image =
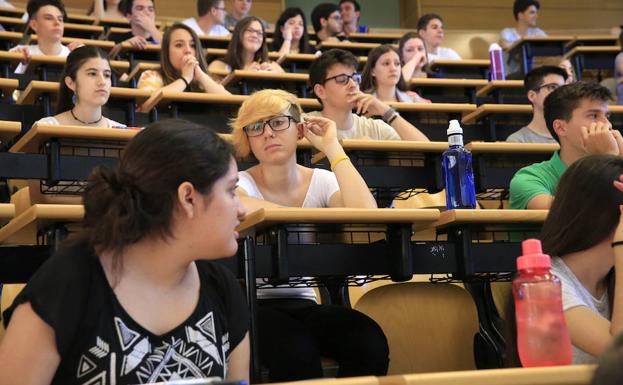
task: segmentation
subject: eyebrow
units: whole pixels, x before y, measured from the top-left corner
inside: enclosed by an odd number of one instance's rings
[[[94,67],[90,67],[90,68],[85,69],[85,71],[92,71],[90,70],[98,71],[99,69]],[[105,69],[102,71],[111,71],[111,69],[109,68]]]

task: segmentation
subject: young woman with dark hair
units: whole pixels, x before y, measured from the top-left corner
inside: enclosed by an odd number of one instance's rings
[[[313,53],[314,49],[309,44],[309,39],[306,20],[304,12],[299,7],[289,7],[282,13],[276,23],[273,37],[272,50],[277,51],[282,56],[291,53]]]
[[[109,19],[125,19],[125,15],[123,14],[122,3],[123,0],[93,0],[93,2],[87,14],[87,15],[92,16],[99,20],[106,18]]]
[[[424,99],[415,92],[408,90],[407,84],[403,76],[401,62],[398,52],[393,46],[387,44],[376,47],[369,52],[368,59],[364,68],[360,88],[365,92],[373,95],[384,102],[430,103],[430,100]]]
[[[398,52],[401,60],[403,77],[407,81],[413,78],[427,78],[426,67],[428,63],[426,47],[423,39],[415,32],[408,32],[402,36],[399,42]]]
[[[102,113],[102,108],[108,101],[111,90],[111,69],[107,55],[99,48],[92,46],[84,46],[76,49],[69,54],[59,84],[59,92],[55,116],[42,118],[36,123],[58,125],[73,125],[99,127],[125,128],[125,125],[104,117]]]
[[[560,178],[554,200],[540,235],[544,253],[552,255],[552,272],[561,279],[563,308],[573,347],[573,364],[594,363],[616,335],[623,331],[623,275],[623,158],[610,155],[590,155],[574,162]],[[515,344],[514,337],[508,342]]]
[[[160,70],[145,70],[138,79],[137,89],[155,91],[160,89],[180,92],[185,91],[230,94],[224,87],[212,79],[207,73],[207,66],[206,57],[198,37],[192,29],[183,23],[177,23],[165,30],[161,47],[160,62]],[[155,92],[151,97],[156,97]]]
[[[208,66],[208,71],[212,72],[217,71],[230,71],[238,69],[257,71],[264,71],[285,72],[279,64],[269,60],[266,40],[265,31],[260,19],[253,16],[248,16],[238,22],[232,34],[231,40],[229,44],[227,52],[224,58],[215,60]]]
[[[84,197],[84,232],[63,245],[59,251],[42,265],[2,317],[7,329],[0,347],[0,384],[50,384],[99,383],[134,384],[216,376],[249,381],[248,309],[240,287],[228,269],[211,261],[234,255],[237,249],[236,228],[244,214],[244,209],[236,195],[237,169],[230,147],[213,130],[184,121],[175,120],[152,123],[135,136],[127,146],[114,170],[100,167],[92,171]]]

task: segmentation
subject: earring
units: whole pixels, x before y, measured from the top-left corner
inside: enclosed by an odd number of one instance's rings
[[[75,106],[76,105],[78,100],[76,95],[75,92],[72,96],[72,102]]]

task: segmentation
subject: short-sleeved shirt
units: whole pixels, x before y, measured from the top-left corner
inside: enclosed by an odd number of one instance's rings
[[[228,356],[245,336],[248,328],[248,310],[241,288],[230,272],[225,267],[209,261],[195,261],[200,281],[199,299],[193,312],[184,322],[165,334],[155,335],[133,320],[123,307],[109,284],[99,259],[85,240],[66,247],[46,261],[33,276],[11,306],[4,313],[4,324],[8,325],[14,310],[19,304],[30,303],[34,312],[54,330],[56,346],[61,359],[51,385],[88,384],[140,384],[188,378],[200,378],[213,376],[226,377]]]
[[[47,55],[41,51],[39,45],[27,45],[29,46],[18,45],[18,46],[11,48],[10,53],[20,48],[26,47],[31,55]],[[67,57],[71,51],[65,46],[61,44],[61,49],[58,55],[49,55],[47,56],[62,57]],[[27,65],[23,65],[21,62],[15,69],[15,74],[22,74],[27,70]]]
[[[193,29],[198,36],[229,36],[230,34],[229,30],[222,25],[218,24],[213,25],[210,30],[207,34],[201,28],[198,24],[196,18],[189,18],[182,21],[182,23]]]
[[[430,62],[436,59],[443,59],[460,60],[461,58],[456,51],[450,48],[444,47],[439,47],[434,51],[432,50],[427,53],[428,61]]]
[[[391,126],[379,119],[373,119],[352,114],[353,116],[353,127],[345,130],[338,126],[337,133],[338,139],[354,139],[367,138],[375,140],[402,140],[398,134]],[[323,117],[321,111],[313,111],[307,115]]]
[[[552,257],[552,263],[551,272],[561,280],[562,288],[562,294],[563,312],[576,307],[583,306],[607,320],[611,320],[611,310],[609,304],[609,300],[607,290],[600,299],[596,299],[582,284],[561,258],[557,257]],[[573,364],[585,364],[596,363],[596,358],[577,347],[573,345]]]
[[[559,179],[568,167],[561,160],[557,151],[549,160],[534,164],[520,169],[513,177],[510,184],[510,194],[509,205],[511,209],[525,209],[529,201],[538,195],[543,194],[554,196]]]
[[[51,116],[49,117],[45,117],[35,122],[35,124],[56,125],[60,125],[60,123],[55,117]],[[123,124],[110,119],[106,118],[108,124],[107,125],[108,128],[127,128],[127,126]]]
[[[525,126],[508,136],[506,140],[507,142],[524,143],[558,143],[553,137],[549,136],[545,136]]]
[[[339,186],[335,174],[327,170],[314,168],[312,176],[302,207],[307,208],[320,208],[329,207],[331,195],[339,191]],[[276,288],[264,288],[256,292],[259,299],[294,298],[301,299],[306,299],[316,301],[315,291],[311,288],[288,288],[287,286]],[[238,172],[239,177],[238,186],[244,190],[249,197],[265,200],[251,174],[245,171]]]
[[[517,72],[521,70],[518,57],[509,55],[507,51],[504,51],[503,56],[504,56],[505,74],[512,74]],[[512,28],[506,28],[501,31],[500,34],[501,39],[506,41],[511,44],[521,39],[522,37],[514,27]],[[548,36],[545,32],[539,28],[528,28],[524,36]]]

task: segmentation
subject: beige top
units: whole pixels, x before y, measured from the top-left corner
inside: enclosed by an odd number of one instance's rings
[[[349,129],[345,129],[338,127],[337,131],[338,139],[359,139],[366,138],[376,140],[402,140],[398,134],[391,126],[379,119],[375,119],[359,116],[353,113],[353,126]],[[321,111],[314,111],[307,114],[311,116],[322,117]]]

